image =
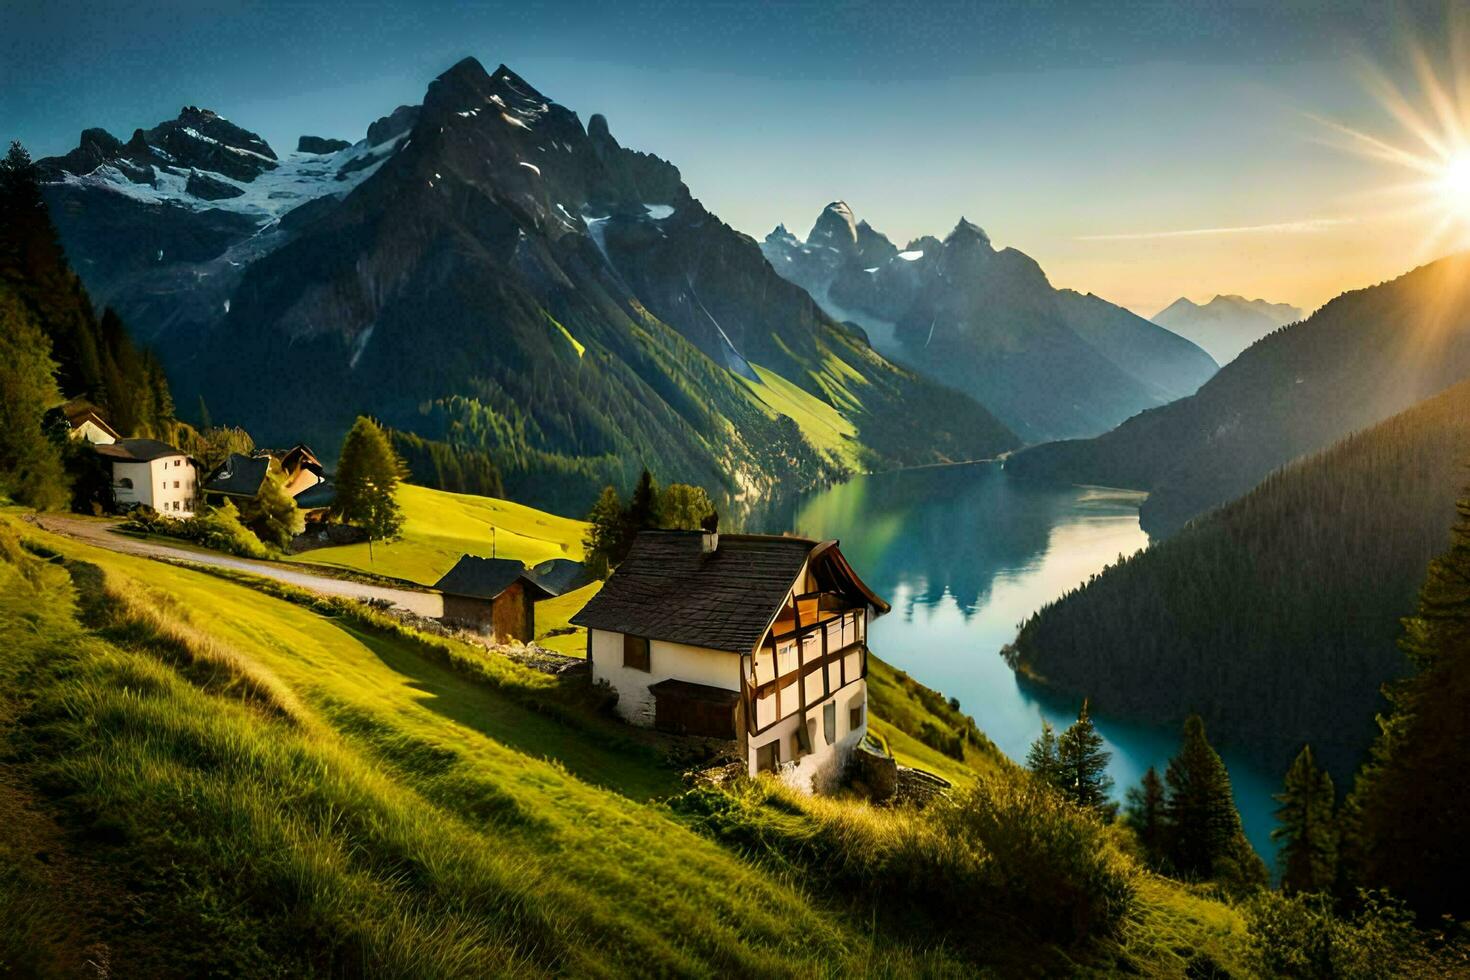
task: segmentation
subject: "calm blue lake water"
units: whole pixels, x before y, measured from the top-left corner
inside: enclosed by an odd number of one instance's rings
[[[984,732],[1011,758],[1022,761],[1044,718],[1061,730],[1074,720],[1081,700],[1059,699],[1020,683],[999,654],[1024,619],[1118,558],[1148,545],[1137,519],[1142,494],[1095,488],[1046,487],[1014,481],[998,465],[981,463],[911,470],[859,478],[829,489],[775,504],[746,521],[748,529],[841,539],[843,550],[867,583],[892,603],[893,611],[873,623],[870,645],[877,654],[933,688],[958,699]],[[1153,764],[1161,774],[1178,745],[1178,730],[1120,721],[1095,712],[1093,716],[1113,755],[1110,769],[1118,799]],[[1281,775],[1262,772],[1224,746],[1218,746],[1230,770],[1236,799],[1252,844],[1270,861],[1273,800]]]

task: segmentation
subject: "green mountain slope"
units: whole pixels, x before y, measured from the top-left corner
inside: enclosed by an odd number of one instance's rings
[[[683,790],[656,737],[625,728],[598,711],[589,691],[451,641],[422,636],[348,604],[277,598],[238,582],[96,550],[25,527],[36,558],[18,547],[14,522],[0,528],[0,679],[0,857],[0,963],[24,973],[64,974],[101,961],[116,975],[408,974],[441,976],[638,974],[803,976],[861,972],[900,976],[1010,968],[1178,976],[1197,949],[1234,971],[1244,964],[1245,935],[1238,911],[1137,871],[1098,838],[1113,873],[1137,879],[1127,926],[1116,936],[1062,949],[1009,917],[989,918],[1010,892],[992,891],[974,910],[976,929],[939,936],[885,897],[882,880],[822,893],[760,855],[708,836],[709,827],[655,801]],[[883,835],[913,832],[916,817],[837,801],[777,800],[753,813],[788,843],[825,841],[844,825]],[[915,701],[894,716],[943,721]],[[978,867],[999,869],[1022,856],[1007,853]],[[1015,779],[1012,768],[990,762],[992,778]]]
[[[1140,414],[1097,439],[1039,445],[1018,455],[1006,468],[1022,476],[1150,490],[1140,516],[1152,536],[1171,534],[1193,518],[1245,493],[1274,469],[1406,409],[1470,375],[1470,255],[1458,255],[1423,266],[1392,281],[1339,296],[1306,320],[1278,330],[1250,347],[1189,398]]]
[[[207,404],[213,416],[245,426],[263,445],[306,441],[328,453],[360,412],[431,441],[489,454],[509,494],[566,513],[584,513],[604,484],[630,485],[645,465],[663,480],[696,483],[725,500],[811,486],[869,469],[993,456],[1018,444],[1015,436],[972,399],[890,364],[769,268],[754,241],[724,224],[695,200],[672,163],[619,146],[600,115],[583,121],[503,66],[491,74],[469,57],[433,80],[420,107],[379,121],[363,144],[307,165],[294,157],[236,184],[240,196],[200,203],[168,177],[166,159],[94,139],[89,147],[123,156],[87,175],[76,174],[76,154],[46,161],[53,211],[80,268],[99,280],[145,335],[159,337],[181,405]],[[286,213],[265,205],[302,186],[317,195]],[[208,237],[189,230],[215,214],[236,218]],[[158,225],[172,227],[192,248],[153,235]],[[291,188],[271,190],[291,173]]]
[[[1108,713],[1167,724],[1197,710],[1220,739],[1247,748],[1265,763],[1283,770],[1307,741],[1342,784],[1360,762],[1375,733],[1374,714],[1385,706],[1378,688],[1402,670],[1403,658],[1396,648],[1400,618],[1411,613],[1425,563],[1442,547],[1458,491],[1470,478],[1470,381],[1274,474],[1253,491],[1163,542],[1122,561],[1025,622],[1011,652],[1022,671],[1060,689],[1088,696]]]

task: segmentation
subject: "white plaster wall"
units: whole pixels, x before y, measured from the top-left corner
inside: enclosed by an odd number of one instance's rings
[[[151,506],[152,495],[151,491],[154,479],[151,466],[148,462],[119,462],[112,462],[112,478],[115,499],[118,505],[146,504]],[[121,486],[124,479],[131,480],[132,487]]]
[[[185,517],[193,515],[193,505],[197,492],[197,474],[195,468],[186,456],[178,455],[154,460],[149,464],[151,469],[150,491],[153,498],[148,502],[157,512],[173,517]]]
[[[757,772],[757,749],[774,740],[780,740],[782,761],[778,776],[791,785],[805,792],[825,792],[835,788],[842,775],[852,751],[867,731],[866,682],[860,679],[852,682],[835,692],[827,699],[809,707],[805,715],[798,713],[784,719],[762,734],[751,737],[747,746],[748,771],[753,775]],[[805,718],[816,720],[812,752],[792,762],[792,737]],[[826,744],[822,722],[824,705],[836,702],[836,737],[832,745]],[[863,705],[862,724],[855,729],[850,726],[849,710],[856,702]]]
[[[592,674],[594,682],[607,681],[619,694],[616,711],[626,722],[651,728],[655,720],[655,700],[648,687],[670,678],[730,690],[740,691],[740,658],[738,654],[658,640],[650,642],[650,671],[645,671],[623,667],[623,633],[593,629],[591,633]]]

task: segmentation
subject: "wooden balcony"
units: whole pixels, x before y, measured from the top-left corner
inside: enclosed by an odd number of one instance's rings
[[[778,722],[821,702],[849,684],[866,676],[865,613],[860,610],[833,610],[815,622],[782,632],[774,626],[769,644],[751,658],[744,686],[748,731],[758,735]]]

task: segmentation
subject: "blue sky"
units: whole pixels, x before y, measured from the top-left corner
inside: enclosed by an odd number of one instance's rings
[[[1377,132],[1392,125],[1361,84],[1362,59],[1402,77],[1404,42],[1415,34],[1431,44],[1446,22],[1444,6],[1313,2],[1036,4],[894,3],[554,3],[100,2],[8,0],[0,33],[0,137],[23,139],[37,156],[66,151],[84,127],[102,126],[123,138],[194,103],[215,109],[287,151],[301,133],[359,138],[373,118],[420,98],[429,79],[464,55],[511,66],[549,96],[587,116],[603,111],[620,141],[675,161],[698,198],[732,225],[759,237],[781,220],[803,235],[824,203],[839,196],[897,241],[949,229],[962,214],[1037,258],[1056,284],[1090,290],[1149,314],[1178,296],[1240,292],[1312,307],[1342,290],[1396,275],[1443,243],[1423,243],[1422,218],[1383,215],[1364,192],[1394,179],[1393,167],[1325,145],[1318,116]]]

